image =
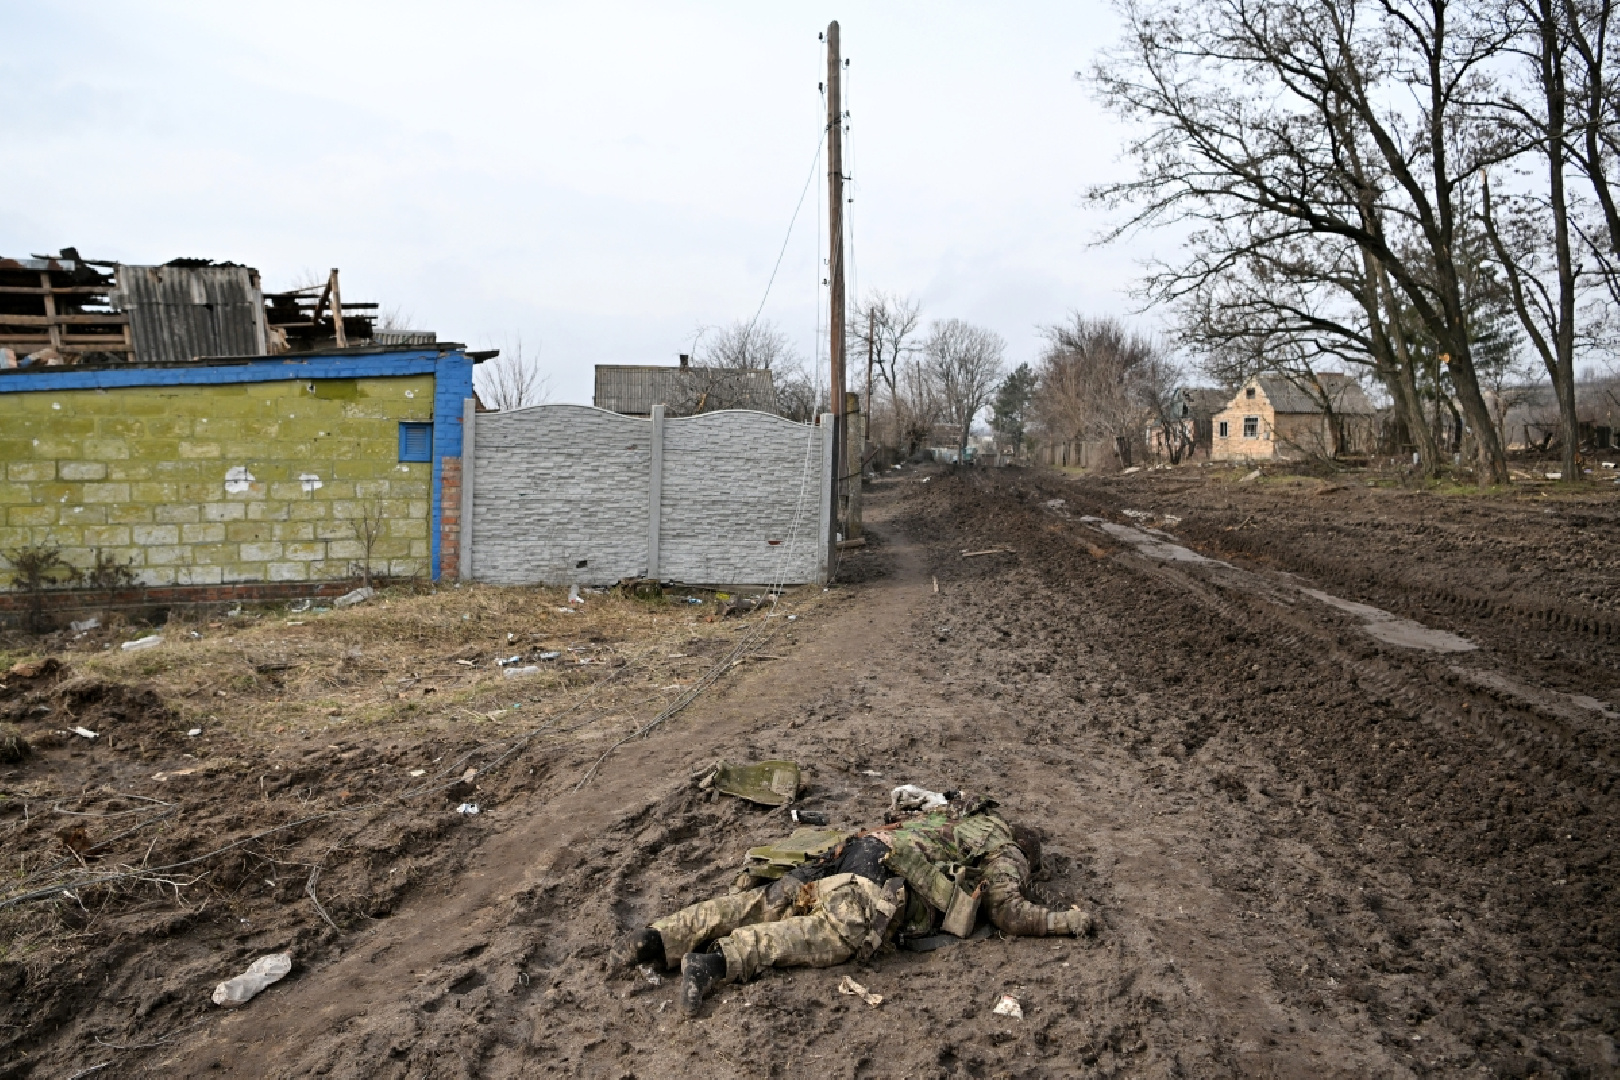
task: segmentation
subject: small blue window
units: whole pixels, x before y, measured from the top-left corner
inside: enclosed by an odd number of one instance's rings
[[[433,425],[428,422],[400,422],[399,427],[399,462],[430,462],[432,458],[432,441]]]

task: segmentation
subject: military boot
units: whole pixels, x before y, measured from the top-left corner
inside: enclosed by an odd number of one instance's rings
[[[724,980],[726,972],[726,962],[724,954],[689,952],[682,959],[681,968],[683,977],[680,993],[680,1008],[686,1017],[694,1017],[700,1012],[703,1000],[715,984]]]
[[[663,970],[668,966],[662,936],[657,930],[647,928],[623,939],[614,947],[609,960],[609,973],[613,975],[627,974],[638,965],[651,963],[659,970]]]

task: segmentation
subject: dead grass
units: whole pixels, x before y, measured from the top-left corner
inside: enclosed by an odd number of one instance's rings
[[[118,646],[143,634],[114,627],[68,643],[62,655],[80,676],[151,685],[177,717],[178,726],[224,729],[247,745],[268,743],[285,734],[307,735],[319,730],[356,738],[384,735],[419,736],[432,727],[470,723],[489,726],[491,737],[525,726],[613,668],[634,667],[619,681],[626,688],[674,694],[706,671],[719,644],[733,642],[746,621],[718,618],[712,597],[700,605],[639,600],[608,593],[585,593],[583,605],[570,605],[564,589],[474,586],[415,595],[403,590],[347,610],[285,610],[200,621],[173,618],[160,632],[165,640],[156,648],[127,652]],[[506,671],[533,666],[539,672],[511,678]],[[521,658],[504,668],[495,661]]]

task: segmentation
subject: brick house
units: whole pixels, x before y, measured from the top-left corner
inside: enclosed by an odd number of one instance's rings
[[[1371,453],[1376,445],[1378,411],[1353,379],[1341,373],[1322,373],[1309,388],[1279,375],[1257,375],[1242,385],[1212,421],[1211,461],[1297,460],[1307,458]]]
[[[68,563],[81,570],[94,565],[98,554],[127,566],[138,586],[111,606],[147,606],[334,594],[350,587],[357,564],[367,559],[367,521],[377,521],[368,557],[373,573],[437,579],[457,574],[463,408],[472,393],[473,355],[449,344],[423,348],[365,347],[309,355],[229,358],[171,363],[117,363],[0,369],[0,552],[35,543],[57,546]],[[17,598],[16,593],[0,593],[0,618]]]

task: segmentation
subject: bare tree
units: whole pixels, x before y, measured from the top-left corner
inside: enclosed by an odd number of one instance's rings
[[[550,397],[549,379],[540,372],[537,355],[526,352],[520,336],[513,345],[503,350],[501,355],[475,367],[475,389],[481,402],[490,409],[503,412],[544,404]]]
[[[1050,437],[1057,440],[1105,441],[1112,444],[1122,465],[1130,466],[1151,425],[1170,416],[1178,370],[1155,342],[1111,317],[1091,318],[1075,312],[1067,323],[1045,328],[1049,343],[1039,362],[1036,416]]]
[[[1437,348],[1477,440],[1481,481],[1507,482],[1506,460],[1479,387],[1457,247],[1459,226],[1471,210],[1469,188],[1481,170],[1514,156],[1520,146],[1474,107],[1488,91],[1484,70],[1500,55],[1505,39],[1478,6],[1455,0],[1235,0],[1190,7],[1171,0],[1120,0],[1127,27],[1123,47],[1094,71],[1091,82],[1108,106],[1146,129],[1128,150],[1139,166],[1136,179],[1095,189],[1092,196],[1108,205],[1133,205],[1134,213],[1114,237],[1137,227],[1177,220],[1208,229],[1231,219],[1262,218],[1256,237],[1268,245],[1305,238],[1352,245],[1371,258],[1370,282],[1386,274],[1401,307],[1411,310]]]
[[[946,421],[958,428],[958,461],[965,461],[970,428],[976,417],[990,402],[1002,374],[1005,342],[995,333],[956,318],[933,324],[925,348],[925,369],[939,397]]]
[[[768,320],[738,320],[723,328],[706,327],[699,331],[694,350],[694,363],[707,367],[738,370],[757,370],[780,371],[801,365],[802,361],[785,333]]]
[[[921,325],[921,306],[915,299],[874,289],[857,303],[848,321],[848,354],[857,365],[866,356],[871,357],[877,382],[885,392],[890,441],[897,446],[910,441],[907,436],[916,432],[920,421],[925,427],[933,423],[932,409],[926,410],[924,416],[914,415],[909,406],[917,396],[915,386],[909,394],[902,389],[908,364],[916,358],[921,348],[917,335]],[[868,409],[876,417],[879,405],[869,402]]]

